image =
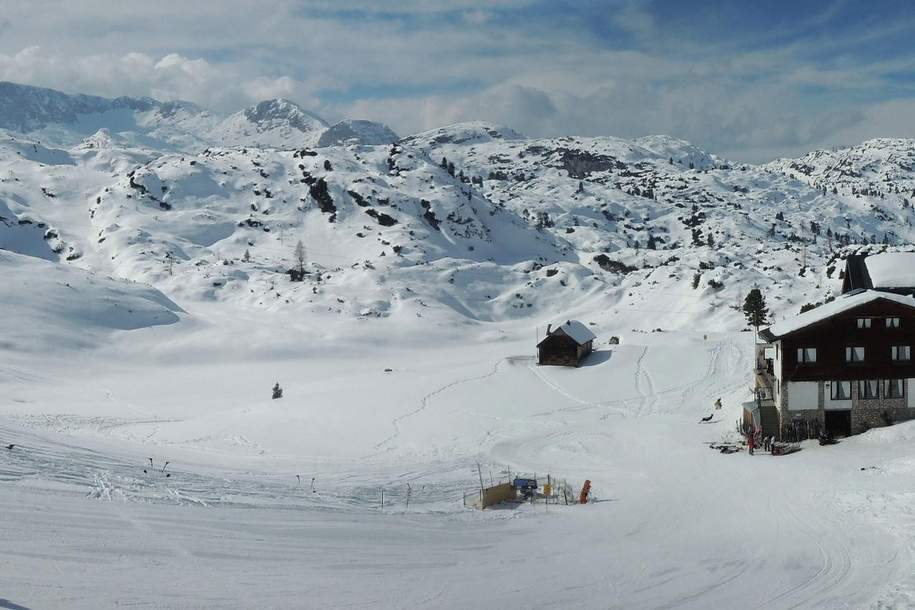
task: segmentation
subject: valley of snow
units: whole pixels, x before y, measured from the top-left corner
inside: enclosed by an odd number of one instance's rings
[[[800,608],[915,607],[912,496],[915,492],[915,422],[876,430],[825,448],[809,442],[789,457],[721,455],[707,444],[734,439],[742,402],[751,397],[754,340],[738,308],[751,287],[762,288],[776,321],[839,293],[844,256],[857,250],[905,249],[912,241],[915,141],[885,139],[760,166],[738,166],[673,137],[528,139],[506,128],[482,123],[456,125],[400,139],[375,125],[346,120],[332,127],[276,100],[218,121],[199,109],[144,100],[85,99],[16,89],[19,100],[41,100],[5,122],[0,154],[0,608],[149,606],[159,608],[415,607]],[[462,496],[512,472],[566,480],[576,493],[588,478],[597,501],[586,505],[526,505],[478,511],[463,507]],[[581,368],[538,367],[534,347],[548,324],[580,319],[598,336],[594,352]],[[151,128],[150,112],[171,116],[166,131]],[[305,251],[299,283],[294,248],[300,240]],[[194,117],[192,130],[174,118],[183,111]],[[270,399],[276,382],[285,396]]]

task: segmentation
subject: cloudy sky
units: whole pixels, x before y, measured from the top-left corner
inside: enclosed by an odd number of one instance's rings
[[[878,136],[915,137],[915,10],[906,1],[746,0],[691,2],[667,0],[486,0],[257,0],[143,0],[0,0],[0,79],[104,96],[148,95],[162,99],[186,99],[218,111],[233,111],[260,99],[283,95],[329,119],[348,117],[381,120],[403,134],[458,121],[480,119],[506,124],[532,136],[672,134],[737,160],[757,161]]]

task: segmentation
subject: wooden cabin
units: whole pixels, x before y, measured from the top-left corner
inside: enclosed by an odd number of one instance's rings
[[[580,366],[581,362],[593,351],[593,340],[597,338],[584,324],[576,320],[569,320],[553,329],[552,325],[547,326],[547,333],[544,339],[537,344],[538,354],[538,364],[545,365]]]

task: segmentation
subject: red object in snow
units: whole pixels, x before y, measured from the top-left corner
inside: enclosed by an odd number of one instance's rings
[[[590,480],[585,480],[585,481],[580,494],[580,503],[584,504],[588,502],[588,496],[590,492],[591,484]]]

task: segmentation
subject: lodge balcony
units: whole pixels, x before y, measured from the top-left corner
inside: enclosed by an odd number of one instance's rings
[[[754,372],[754,384],[753,391],[758,404],[774,406],[775,386],[773,357],[774,347],[770,344],[757,344]]]

